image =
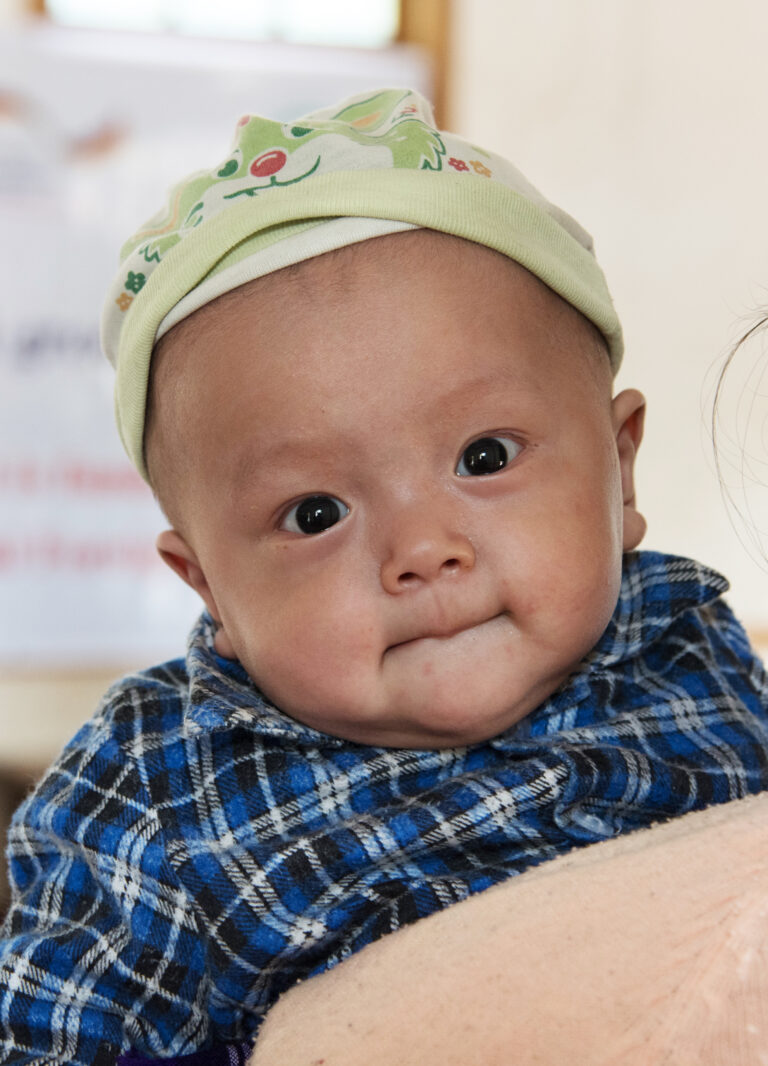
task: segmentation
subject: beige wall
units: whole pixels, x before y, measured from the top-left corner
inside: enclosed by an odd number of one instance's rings
[[[752,561],[729,523],[720,495],[702,415],[702,391],[711,365],[729,344],[744,315],[760,303],[768,307],[768,106],[768,8],[754,0],[702,3],[698,0],[550,0],[532,4],[512,0],[455,0],[450,117],[458,131],[511,157],[545,194],[576,216],[592,233],[625,327],[628,354],[619,384],[641,387],[649,400],[648,426],[639,473],[640,497],[650,523],[646,546],[695,556],[722,569],[733,580],[732,600],[743,619],[768,632],[768,576]]]

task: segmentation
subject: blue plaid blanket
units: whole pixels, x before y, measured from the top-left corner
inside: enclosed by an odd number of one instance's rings
[[[249,1040],[278,994],[302,978],[322,971],[379,937],[572,848],[768,788],[768,684],[741,628],[721,598],[726,581],[690,560],[641,552],[627,557],[617,611],[598,645],[564,686],[524,721],[490,742],[436,752],[365,747],[324,735],[287,717],[263,698],[239,665],[214,655],[211,618],[204,616],[192,632],[187,657],[125,679],[109,692],[94,718],[80,731],[15,818],[9,848],[14,900],[0,948],[0,1063],[111,1064],[131,1046],[139,1055],[171,1057]]]

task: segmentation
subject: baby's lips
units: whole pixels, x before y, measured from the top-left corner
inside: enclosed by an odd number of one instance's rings
[[[478,627],[500,616],[503,612],[496,611],[476,616],[470,619],[457,622],[409,627],[408,633],[388,646],[388,651],[414,643],[419,640],[430,639],[449,639],[459,634]]]

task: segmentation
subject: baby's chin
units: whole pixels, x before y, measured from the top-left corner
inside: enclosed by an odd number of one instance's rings
[[[294,712],[293,717],[326,734],[358,744],[378,747],[433,750],[472,746],[488,741],[504,733],[533,711],[547,696],[531,695],[526,699],[511,705],[506,701],[490,707],[487,699],[477,700],[457,699],[456,691],[446,694],[444,699],[425,702],[418,706],[403,707],[400,703],[389,710],[367,715],[362,711],[357,717],[318,716],[316,709],[313,713]]]

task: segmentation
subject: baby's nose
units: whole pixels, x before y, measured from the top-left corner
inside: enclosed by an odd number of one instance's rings
[[[423,512],[404,516],[394,522],[389,553],[381,566],[381,580],[385,591],[397,594],[440,579],[455,577],[472,569],[475,564],[475,551],[470,538],[436,515]]]

